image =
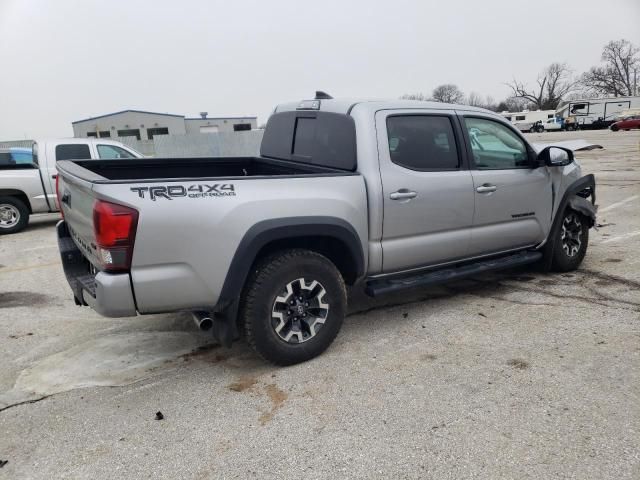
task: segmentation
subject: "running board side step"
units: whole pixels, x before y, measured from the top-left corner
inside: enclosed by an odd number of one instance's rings
[[[439,284],[472,276],[485,272],[512,268],[536,262],[543,258],[542,252],[536,251],[525,251],[514,254],[486,259],[461,265],[409,275],[372,279],[367,282],[365,291],[368,295],[373,297],[402,290]]]

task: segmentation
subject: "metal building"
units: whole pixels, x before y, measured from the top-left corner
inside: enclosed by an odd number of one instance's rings
[[[72,122],[74,137],[96,137],[101,138],[134,137],[138,140],[152,140],[155,135],[180,135],[196,133],[205,133],[243,131],[257,129],[257,117],[253,116],[241,117],[208,117],[206,112],[202,112],[198,118],[186,118],[182,115],[135,110],[124,110],[117,112],[98,116]]]

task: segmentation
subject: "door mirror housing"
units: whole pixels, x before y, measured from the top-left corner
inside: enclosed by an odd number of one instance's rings
[[[538,160],[540,164],[552,167],[565,166],[571,164],[574,160],[574,154],[572,150],[566,148],[554,146],[544,147],[544,149],[538,153]]]

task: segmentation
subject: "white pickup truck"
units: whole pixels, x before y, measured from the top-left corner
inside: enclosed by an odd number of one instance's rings
[[[0,235],[18,232],[26,227],[31,214],[57,212],[59,208],[55,193],[55,184],[57,176],[56,162],[61,160],[80,159],[108,159],[141,158],[141,154],[119,142],[101,139],[77,139],[38,140],[34,142],[31,148],[12,147],[0,149]]]

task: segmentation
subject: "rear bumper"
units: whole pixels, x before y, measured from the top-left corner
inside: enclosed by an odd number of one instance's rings
[[[74,295],[77,304],[89,306],[104,317],[124,317],[133,316],[137,314],[129,273],[113,274],[102,272],[92,274],[89,263],[73,241],[64,221],[60,221],[56,227],[57,231],[58,243],[65,275]]]

